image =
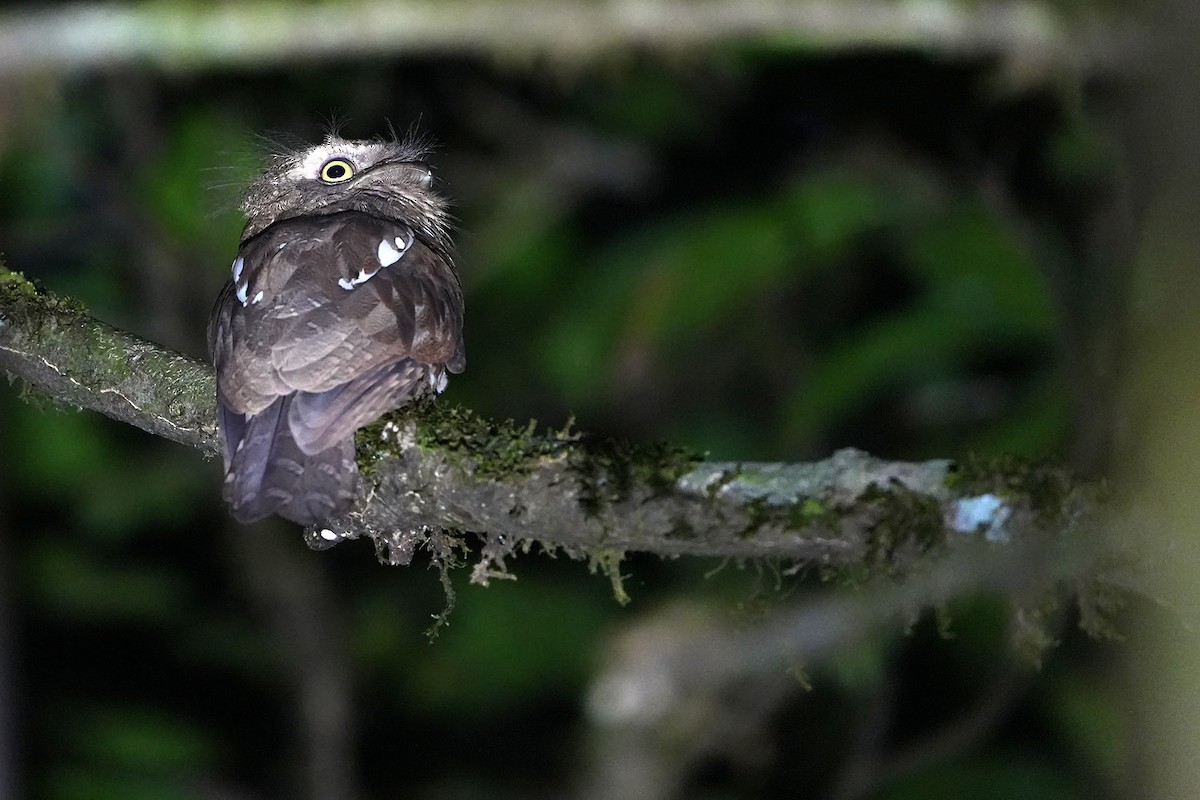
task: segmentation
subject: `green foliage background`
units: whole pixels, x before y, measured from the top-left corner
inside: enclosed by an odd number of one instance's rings
[[[457,200],[469,362],[444,397],[490,416],[525,418],[638,440],[665,439],[729,460],[808,460],[846,445],[907,459],[1012,453],[1069,459],[1093,391],[1068,368],[1094,320],[1084,302],[1091,279],[1086,222],[1107,200],[1118,173],[1118,147],[1075,86],[998,84],[992,65],[905,53],[822,54],[800,47],[723,47],[661,59],[650,53],[617,53],[569,70],[431,57],[163,75],[140,69],[36,78],[13,83],[0,117],[0,245],[8,266],[84,303],[100,318],[199,357],[208,310],[228,269],[240,227],[236,185],[253,171],[263,131],[314,139],[331,111],[349,136],[373,136],[414,124],[441,142],[434,164],[444,191]],[[237,528],[220,509],[218,464],[93,415],[59,410],[15,387],[0,393],[4,454],[0,470],[0,571],[21,783],[30,797],[72,800],[303,796],[303,751],[294,659],[246,569],[238,537],[271,537],[302,567],[331,649],[343,655],[353,689],[355,777],[364,797],[561,797],[581,780],[590,735],[582,696],[623,627],[675,602],[702,602],[727,623],[744,626],[818,587],[804,576],[774,579],[760,566],[627,560],[631,606],[617,606],[606,581],[567,559],[532,555],[513,564],[516,581],[460,589],[450,626],[431,644],[422,635],[444,602],[436,577],[421,567],[382,568],[362,544],[311,554],[282,522]],[[870,783],[855,797],[1106,797],[1130,778],[1121,702],[1109,693],[1109,651],[1069,632],[1038,675],[1008,662],[1008,624],[994,601],[977,597],[952,610],[952,639],[927,620],[818,666],[762,731],[774,754],[748,766],[719,753],[695,760],[681,796],[700,798],[830,797],[867,708],[886,690],[895,698],[883,749],[900,753],[967,713],[995,681],[1018,675],[1010,706],[980,737]]]

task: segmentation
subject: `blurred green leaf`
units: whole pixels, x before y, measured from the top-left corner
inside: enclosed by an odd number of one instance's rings
[[[1047,369],[1040,377],[1024,390],[1007,415],[973,436],[967,449],[980,455],[998,455],[1013,454],[1030,458],[1041,458],[1061,450],[1074,424],[1068,391],[1062,375]]]
[[[67,746],[91,763],[103,766],[114,773],[144,776],[155,775],[177,775],[200,770],[212,762],[214,749],[209,736],[193,725],[158,709],[120,707],[87,711],[77,718],[69,732]]]
[[[1131,759],[1131,744],[1129,730],[1124,714],[1114,701],[1112,688],[1075,669],[1058,675],[1049,684],[1047,709],[1067,745],[1077,753],[1089,772],[1097,773],[1101,780],[1108,781],[1128,772]]]
[[[1094,180],[1104,182],[1121,166],[1110,135],[1100,127],[1096,121],[1081,112],[1070,115],[1066,123],[1059,127],[1049,142],[1048,157],[1056,173],[1068,180]]]
[[[93,412],[38,408],[26,403],[15,403],[10,412],[15,421],[10,435],[14,445],[23,453],[22,468],[14,473],[14,484],[30,496],[46,502],[59,502],[67,498],[89,535],[106,538],[133,537],[143,525],[182,523],[192,518],[197,505],[210,495],[214,466],[196,459],[179,460],[173,447],[160,441],[150,441],[149,435],[131,432]],[[114,458],[123,458],[125,462],[120,470],[110,468]],[[137,437],[146,436],[146,450],[137,450]]]
[[[874,800],[927,800],[931,798],[983,800],[1073,800],[1085,797],[1076,784],[1050,761],[1022,754],[1013,754],[1009,757],[950,760],[924,769],[910,776],[896,780],[889,786],[869,795]]]
[[[174,244],[183,248],[210,247],[218,243],[236,242],[242,223],[242,216],[237,206],[241,189],[255,173],[256,159],[245,132],[238,129],[229,117],[206,108],[198,108],[179,118],[174,132],[165,139],[166,147],[150,162],[143,164],[135,179],[141,206],[161,226],[163,234]]]
[[[816,434],[871,402],[881,389],[946,373],[958,359],[972,351],[974,343],[970,334],[971,323],[959,315],[936,308],[925,308],[883,318],[846,337],[843,342],[831,348],[814,367],[811,374],[799,376],[785,411],[785,432],[790,441],[809,442]]]
[[[1016,349],[1051,348],[1055,318],[1044,277],[1027,258],[1015,232],[979,202],[958,202],[903,229],[902,240],[909,264],[922,282],[915,303],[903,310],[875,320],[851,334],[825,352],[811,374],[799,376],[785,414],[788,439],[803,443],[876,398],[883,391],[919,381],[959,373],[986,354],[1004,355]],[[1043,431],[1061,421],[1058,413],[1037,417]],[[1038,411],[1057,411],[1054,405],[1040,407]],[[1043,435],[1039,445],[1055,438]]]
[[[611,612],[612,603],[607,582],[582,578],[575,584],[522,579],[517,582],[494,582],[485,590],[474,587],[461,592],[449,628],[420,653],[403,684],[408,698],[428,710],[474,717],[495,714],[533,697],[544,697],[555,692],[580,690],[589,674],[602,625]]]
[[[73,199],[75,181],[72,174],[73,164],[61,157],[61,151],[51,147],[33,147],[27,146],[4,152],[0,162],[0,182],[10,190],[0,193],[0,218],[26,217],[31,222],[41,219],[40,225],[47,226],[70,205]]]
[[[95,476],[79,503],[81,521],[90,529],[111,537],[128,536],[148,527],[182,525],[195,518],[195,511],[213,494],[212,485],[219,475],[219,465],[197,459],[181,459],[173,457],[173,448],[154,441],[149,452],[139,453],[137,459],[130,459],[123,471],[106,470]]]
[[[83,552],[79,543],[48,539],[33,545],[26,555],[23,566],[32,601],[43,611],[64,619],[85,620],[91,622],[110,622],[168,624],[176,623],[188,607],[189,584],[160,565],[132,563],[123,559],[117,563],[106,563],[105,558]]]
[[[953,203],[940,213],[905,231],[904,242],[908,262],[923,279],[927,304],[960,317],[966,331],[991,343],[993,337],[1010,340],[1027,335],[1049,338],[1056,318],[1047,281],[1028,255],[1023,232],[977,198],[967,198]]]
[[[50,800],[195,800],[195,791],[182,780],[156,779],[113,775],[103,768],[91,770],[73,767],[54,771],[45,782],[44,796]]]
[[[17,402],[6,411],[10,422],[6,435],[10,447],[22,454],[21,469],[12,471],[10,479],[16,489],[39,498],[62,500],[76,497],[81,485],[100,472],[108,470],[114,444],[102,420],[92,413],[73,410],[42,409],[29,404]]]
[[[648,142],[665,142],[693,136],[709,127],[706,109],[694,86],[682,76],[657,64],[651,66],[635,63],[627,68],[590,84],[580,99],[583,113],[598,129]]]
[[[565,304],[543,338],[542,361],[569,397],[578,400],[597,393],[608,380],[607,371],[596,366],[611,363],[611,355],[623,342],[635,341],[663,351],[680,350],[721,321],[744,312],[751,301],[818,272],[835,269],[860,239],[891,224],[898,214],[893,187],[877,185],[836,170],[806,175],[786,191],[764,201],[748,201],[681,214],[629,235],[592,259],[592,267],[581,271],[574,300]]]
[[[882,681],[887,679],[890,659],[896,648],[895,637],[886,635],[866,639],[837,653],[822,666],[822,673],[829,673],[838,687],[860,697],[875,691]]]
[[[399,672],[412,668],[412,650],[418,647],[424,656],[426,642],[423,633],[425,629],[414,623],[413,615],[401,606],[405,601],[414,602],[411,594],[401,594],[391,587],[374,587],[372,591],[361,592],[351,612],[351,647],[355,663],[364,665],[372,673],[382,673],[389,682]],[[422,595],[415,602],[428,602],[431,609],[436,609],[437,598]],[[456,614],[451,617],[452,624],[458,620]]]
[[[183,663],[226,672],[235,675],[241,680],[250,681],[256,684],[275,685],[278,681],[275,671],[280,661],[277,645],[257,624],[255,616],[238,614],[230,617],[211,616],[198,620],[190,620],[180,631],[182,638],[175,644],[175,651]]]

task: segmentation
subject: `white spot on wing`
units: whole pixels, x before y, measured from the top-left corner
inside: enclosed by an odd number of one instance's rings
[[[238,285],[236,292],[236,296],[243,306],[246,306],[248,302],[247,293],[249,283]]]
[[[235,283],[240,279],[244,266],[244,260],[241,256],[235,259],[232,265],[232,278]]]
[[[337,533],[327,528],[321,530],[319,533],[320,537],[326,541],[335,541],[340,538]]]
[[[338,281],[339,286],[348,291],[352,289],[356,286],[364,283],[376,274],[378,270],[368,272],[365,270],[360,270],[359,274],[355,277],[350,279],[340,278]]]
[[[384,267],[390,266],[401,258],[402,252],[407,247],[403,247],[399,250],[385,239],[380,241],[377,252],[377,257],[380,263]],[[399,245],[402,241],[398,236],[395,240]]]
[[[264,290],[259,290],[251,301],[251,303],[256,304],[260,302],[263,298],[264,294]]]

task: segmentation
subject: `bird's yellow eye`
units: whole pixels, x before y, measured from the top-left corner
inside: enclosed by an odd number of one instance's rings
[[[353,166],[346,159],[336,158],[325,163],[322,167],[319,174],[322,181],[329,184],[333,184],[343,182],[353,177],[354,171]]]

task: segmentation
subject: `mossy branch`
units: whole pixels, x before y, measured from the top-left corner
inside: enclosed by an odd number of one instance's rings
[[[19,274],[0,266],[0,368],[65,405],[94,410],[157,435],[216,454],[219,450],[215,417],[215,387],[213,370],[207,364],[174,352],[107,325],[88,316],[78,303],[42,291]]]
[[[417,546],[452,551],[458,532],[476,533],[483,538],[483,557],[474,574],[478,581],[503,573],[505,556],[534,544],[602,564],[618,585],[620,558],[625,552],[769,559],[780,564],[866,573],[901,571],[931,552],[952,549],[968,541],[1006,542],[1073,527],[1096,505],[1097,486],[1076,485],[1062,471],[1011,465],[956,465],[944,460],[917,463],[887,462],[847,449],[823,461],[805,464],[711,462],[667,446],[640,447],[592,439],[569,429],[539,433],[531,425],[497,424],[446,402],[425,402],[391,415],[358,433],[359,459],[364,478],[359,506],[350,514],[306,535],[315,548],[348,538],[371,537],[385,562],[406,563]],[[0,367],[64,404],[95,410],[145,430],[214,454],[218,449],[214,418],[214,377],[210,367],[91,319],[78,305],[42,291],[19,275],[0,268]]]

